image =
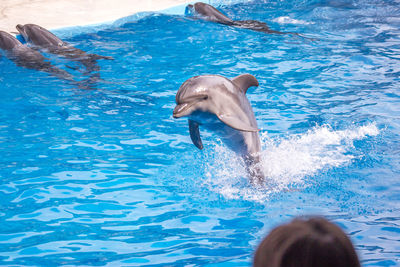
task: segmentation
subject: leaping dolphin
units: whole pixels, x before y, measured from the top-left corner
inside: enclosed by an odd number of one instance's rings
[[[249,74],[244,74],[236,77],[231,80],[219,75],[212,75],[196,76],[189,79],[181,85],[176,95],[176,106],[173,112],[173,118],[188,117],[190,137],[194,145],[199,149],[203,149],[203,146],[199,130],[199,125],[208,129],[216,132],[227,146],[237,153],[242,156],[246,164],[249,175],[253,184],[261,184],[264,180],[264,175],[259,165],[261,148],[256,119],[251,106],[246,96],[247,89],[252,86],[259,86],[258,82],[256,78]]]
[[[39,48],[44,49],[50,53],[62,56],[68,59],[80,62],[90,72],[100,70],[95,60],[102,59],[106,59],[111,60],[114,58],[107,56],[102,56],[95,54],[89,54],[84,51],[74,47],[65,42],[60,39],[55,35],[41,26],[34,24],[27,24],[23,25],[19,24],[16,27],[25,40],[32,43]]]
[[[249,20],[239,21],[233,20],[228,17],[212,6],[201,2],[198,2],[193,5],[187,5],[188,9],[193,13],[198,14],[202,16],[207,20],[211,21],[230,26],[252,30],[266,33],[281,34],[289,34],[302,36],[300,34],[293,32],[283,32],[271,30],[266,23],[254,20]]]
[[[24,67],[29,69],[33,69],[46,72],[51,74],[55,76],[66,80],[73,81],[72,77],[69,73],[64,70],[60,69],[48,62],[46,58],[38,52],[24,45],[17,39],[9,33],[0,30],[0,49],[4,50],[9,58],[18,66]]]

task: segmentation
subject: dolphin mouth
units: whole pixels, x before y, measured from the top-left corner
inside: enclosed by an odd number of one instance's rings
[[[16,27],[17,31],[18,29],[19,34],[21,34],[25,41],[28,41],[29,38],[28,37],[24,30],[24,26],[20,24],[19,23]]]
[[[182,103],[184,104],[179,104],[174,108],[173,115],[174,118],[179,118],[185,116],[184,112],[190,108],[194,103],[188,104],[190,103]]]
[[[179,118],[190,114],[186,114],[186,111],[191,107],[200,101],[203,101],[208,99],[208,95],[202,94],[198,94],[200,95],[185,98],[185,102],[181,103],[178,103],[178,100],[176,101],[177,103],[176,107],[174,108],[173,115],[174,118]]]

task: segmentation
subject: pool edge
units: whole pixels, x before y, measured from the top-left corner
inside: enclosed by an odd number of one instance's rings
[[[62,38],[69,38],[76,35],[95,32],[107,29],[107,28],[118,27],[124,24],[137,21],[146,17],[153,14],[180,15],[185,15],[186,6],[189,4],[193,4],[199,1],[188,1],[184,4],[176,5],[169,7],[165,9],[149,11],[145,11],[137,12],[127,16],[121,17],[117,19],[109,21],[98,23],[92,23],[84,25],[80,25],[70,26],[55,28],[50,28],[51,31],[57,35]],[[221,5],[231,5],[244,2],[248,2],[252,0],[210,0],[206,1],[202,1],[216,6]]]

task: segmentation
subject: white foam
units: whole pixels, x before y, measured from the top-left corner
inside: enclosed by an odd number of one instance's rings
[[[309,22],[302,20],[293,19],[288,16],[283,16],[273,19],[273,23],[274,22],[281,24],[298,24],[305,25],[314,24],[313,22]]]
[[[379,130],[374,123],[345,130],[334,130],[328,125],[315,127],[305,133],[271,138],[265,131],[261,136],[262,147],[261,158],[261,166],[267,178],[267,188],[256,188],[248,184],[247,176],[242,159],[237,156],[220,142],[216,143],[212,153],[207,153],[205,161],[206,179],[202,182],[211,190],[217,192],[229,199],[242,199],[260,202],[264,202],[274,193],[306,187],[312,183],[309,178],[314,176],[323,171],[348,165],[355,159],[362,156],[362,152],[354,150],[354,141],[363,139],[369,136],[375,136],[379,134]]]

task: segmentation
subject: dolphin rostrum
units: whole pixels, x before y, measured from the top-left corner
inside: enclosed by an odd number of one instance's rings
[[[293,32],[283,32],[271,30],[266,23],[254,20],[246,20],[242,21],[238,20],[233,20],[228,17],[212,6],[201,2],[198,2],[193,5],[187,5],[188,9],[193,13],[196,13],[202,16],[207,20],[230,26],[252,30],[266,33],[281,34],[289,34],[302,36],[300,34]]]
[[[72,76],[67,72],[51,64],[43,55],[36,51],[24,45],[17,39],[9,33],[0,30],[0,48],[6,52],[7,57],[14,61],[16,65],[30,69],[33,69],[46,72],[51,74],[55,76],[66,80],[73,81]]]
[[[261,184],[264,180],[264,175],[259,165],[260,159],[259,153],[261,149],[258,126],[251,106],[245,94],[248,88],[252,86],[258,86],[258,82],[256,78],[249,74],[244,74],[236,77],[231,80],[219,75],[206,75],[193,77],[184,82],[180,87],[176,95],[176,106],[173,112],[173,118],[188,117],[190,137],[194,145],[199,149],[203,149],[203,146],[199,130],[200,125],[205,128],[215,132],[220,136],[222,141],[232,150],[243,157],[250,177],[253,184]]]
[[[95,60],[102,59],[107,59],[111,60],[114,58],[106,56],[102,56],[95,54],[89,54],[65,42],[60,39],[55,35],[41,26],[33,24],[27,24],[23,25],[19,24],[16,27],[25,40],[25,41],[33,43],[34,45],[47,51],[50,53],[62,56],[68,59],[80,62],[90,72],[100,70]]]

